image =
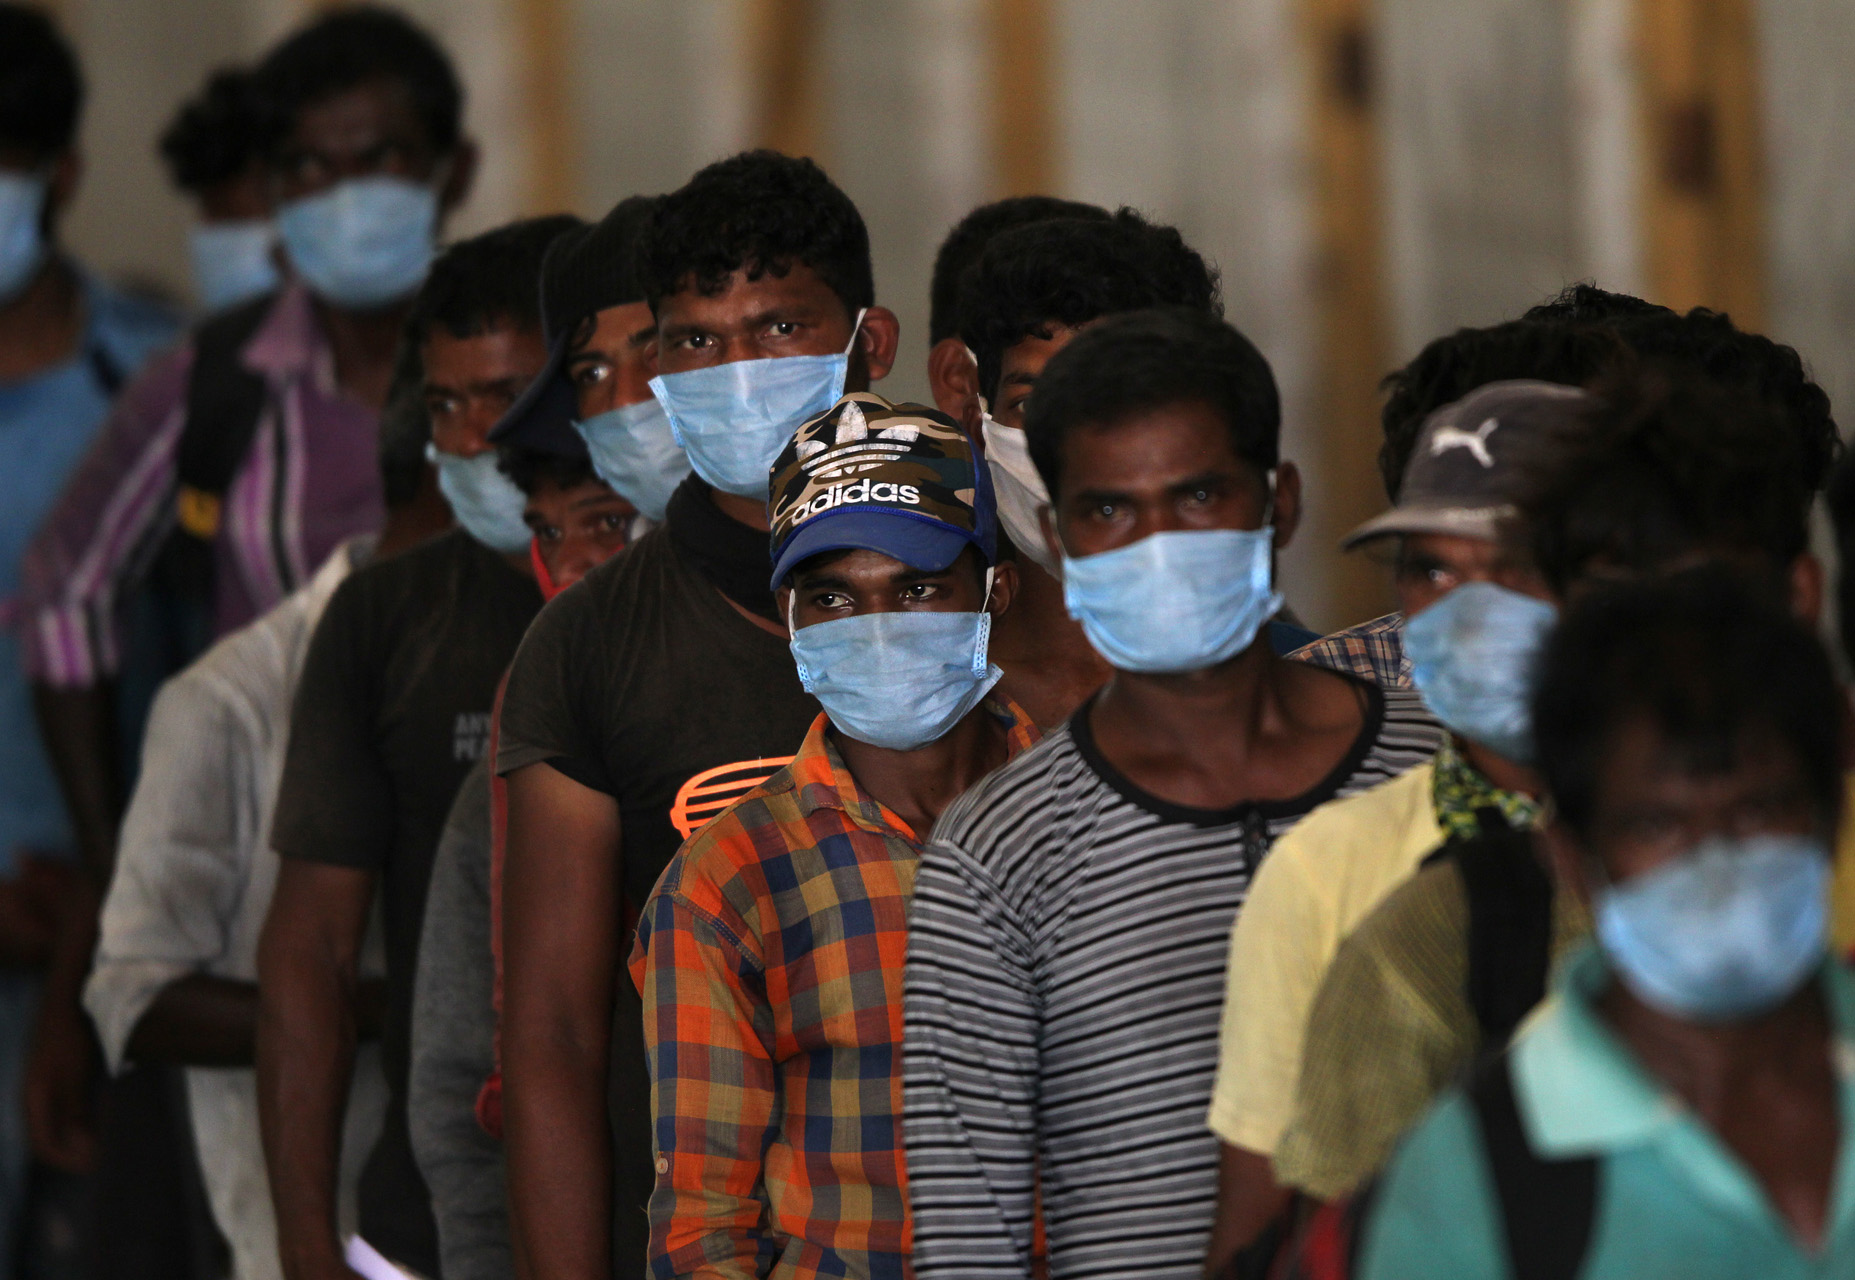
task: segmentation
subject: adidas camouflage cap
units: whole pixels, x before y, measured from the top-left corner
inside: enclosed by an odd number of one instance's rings
[[[965,432],[946,415],[917,403],[893,403],[871,392],[848,393],[824,413],[802,425],[774,463],[771,474],[770,521],[774,589],[802,560],[826,551],[858,549],[874,550],[927,573],[946,569],[968,545],[976,547],[988,566],[996,562],[996,517],[991,478]]]

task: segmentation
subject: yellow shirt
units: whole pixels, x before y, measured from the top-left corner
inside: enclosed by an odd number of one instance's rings
[[[1855,946],[1855,771],[1845,775],[1844,816],[1838,835],[1832,890],[1832,909],[1831,930],[1837,952],[1846,957]]]
[[[1224,1143],[1271,1155],[1293,1112],[1308,1014],[1324,974],[1343,938],[1444,842],[1434,811],[1432,766],[1428,762],[1364,792],[1320,806],[1279,838],[1258,872],[1232,931],[1218,1071],[1207,1123]]]

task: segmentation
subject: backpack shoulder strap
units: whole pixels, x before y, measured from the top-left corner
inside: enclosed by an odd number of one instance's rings
[[[270,313],[277,296],[272,293],[205,320],[194,333],[194,356],[186,393],[186,419],[177,448],[176,463],[180,525],[187,532],[208,541],[216,534],[221,500],[250,447],[270,393],[265,378],[243,364],[243,350]]]
[[[1552,885],[1526,833],[1513,831],[1495,809],[1479,811],[1480,831],[1476,836],[1446,845],[1462,876],[1469,911],[1467,996],[1477,1018],[1485,1051],[1503,1048],[1522,1019],[1544,997],[1552,942]]]
[[[1469,1082],[1468,1095],[1482,1132],[1483,1144],[1505,1229],[1510,1263],[1515,1280],[1576,1280],[1590,1248],[1598,1195],[1599,1161],[1591,1156],[1549,1160],[1536,1154],[1526,1136],[1513,1088],[1509,1053],[1489,1059]]]

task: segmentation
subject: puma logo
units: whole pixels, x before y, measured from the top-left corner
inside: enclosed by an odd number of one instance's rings
[[[1491,417],[1484,421],[1476,431],[1470,432],[1454,427],[1442,427],[1434,433],[1430,447],[1430,456],[1438,456],[1451,449],[1466,448],[1483,468],[1492,468],[1495,462],[1487,448],[1487,439],[1499,425],[1498,420]]]

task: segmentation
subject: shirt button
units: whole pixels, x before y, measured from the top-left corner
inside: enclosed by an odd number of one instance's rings
[[[669,1162],[667,1157],[660,1156],[657,1160],[655,1166],[656,1171],[659,1175],[668,1173],[669,1168]]]

